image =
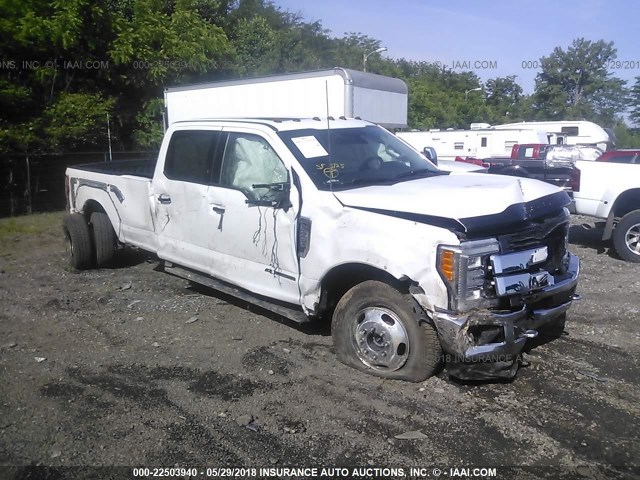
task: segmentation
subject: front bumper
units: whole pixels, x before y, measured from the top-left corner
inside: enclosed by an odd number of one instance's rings
[[[575,292],[578,281],[580,266],[579,257],[569,254],[568,266],[565,273],[554,277],[554,284],[540,289],[522,296],[522,307],[514,311],[498,311],[487,309],[478,309],[463,313],[457,313],[449,311],[436,311],[432,316],[449,364],[454,366],[454,374],[449,367],[449,372],[460,378],[471,378],[475,379],[500,377],[509,378],[516,374],[517,367],[515,360],[524,347],[526,341],[536,335],[538,329],[552,323],[567,311],[576,297]],[[477,332],[484,330],[496,338],[487,342],[478,338]],[[465,365],[472,368],[464,369]]]

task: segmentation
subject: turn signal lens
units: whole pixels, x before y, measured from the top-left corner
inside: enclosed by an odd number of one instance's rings
[[[444,277],[449,281],[453,281],[455,276],[454,272],[454,268],[455,262],[454,263],[455,253],[450,250],[442,249],[440,252],[439,266],[439,270]]]

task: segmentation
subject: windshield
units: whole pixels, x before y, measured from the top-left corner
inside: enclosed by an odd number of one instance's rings
[[[366,185],[390,184],[422,177],[448,174],[439,170],[423,156],[383,128],[372,125],[358,128],[333,128],[329,131],[312,129],[279,132],[279,135],[293,153],[318,188],[322,190],[355,188]]]

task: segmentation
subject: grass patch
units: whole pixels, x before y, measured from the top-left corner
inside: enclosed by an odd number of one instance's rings
[[[62,221],[65,212],[59,212],[43,213],[5,218],[0,219],[0,243],[9,239],[13,239],[25,236],[35,236],[47,233],[51,233],[56,229],[61,229]]]
[[[14,263],[21,259],[28,258],[32,259],[39,258],[38,262],[43,258],[64,250],[63,237],[61,226],[65,211],[47,213],[41,213],[16,217],[0,218],[0,272],[12,273],[24,267]],[[50,261],[49,257],[46,261]]]

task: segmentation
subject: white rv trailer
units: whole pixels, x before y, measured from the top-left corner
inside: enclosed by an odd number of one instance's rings
[[[280,118],[327,117],[357,117],[380,125],[387,128],[401,128],[407,126],[408,91],[406,83],[399,79],[337,67],[332,69],[300,73],[279,75],[174,87],[165,89],[166,124],[170,125],[178,121],[199,119],[233,117]]]
[[[536,130],[529,128],[512,128],[496,129],[487,124],[472,124],[470,130],[439,130],[399,132],[397,135],[416,149],[422,152],[425,147],[433,147],[436,151],[439,159],[448,160],[453,160],[457,157],[469,157],[482,158],[510,156],[513,145],[518,144],[533,144],[548,143],[546,133],[542,130]]]
[[[585,121],[540,121],[536,122],[521,122],[493,126],[497,129],[530,128],[536,130],[545,130],[548,143],[559,145],[583,145],[594,146],[604,150],[608,150],[615,149],[615,135],[612,130],[603,128],[593,122]]]

